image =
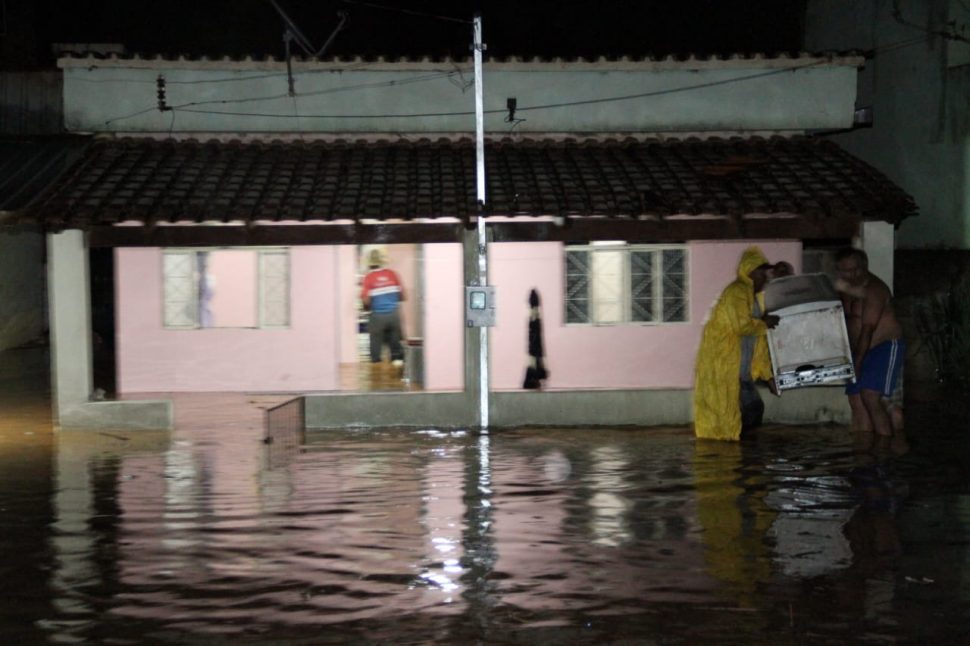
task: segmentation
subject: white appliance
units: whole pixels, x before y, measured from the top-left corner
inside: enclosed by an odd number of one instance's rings
[[[765,308],[768,313],[777,315],[780,320],[776,327],[768,331],[767,338],[776,385],[780,391],[805,386],[841,383],[855,379],[854,371],[842,304],[839,296],[828,277],[820,273],[785,277],[770,281],[765,290]]]

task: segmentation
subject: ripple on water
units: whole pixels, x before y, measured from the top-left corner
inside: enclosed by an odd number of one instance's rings
[[[958,620],[970,619],[965,604],[970,522],[968,491],[929,455],[860,452],[843,428],[774,428],[740,444],[699,442],[683,429],[535,429],[493,432],[485,443],[476,432],[429,429],[313,433],[288,447],[262,444],[259,428],[180,431],[162,440],[60,435],[30,454],[4,448],[0,482],[0,544],[6,589],[19,588],[17,616],[0,611],[0,632],[22,636],[31,630],[52,641],[150,639],[179,642],[224,635],[317,643],[322,625],[331,641],[505,641],[600,643],[624,639],[717,640],[727,635],[760,643],[771,626],[793,639],[837,640],[858,624],[873,638],[945,637]],[[952,619],[933,627],[930,608],[944,609]]]

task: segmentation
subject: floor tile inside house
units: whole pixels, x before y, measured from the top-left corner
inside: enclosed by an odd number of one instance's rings
[[[0,352],[0,597],[0,633],[8,643],[70,642],[219,643],[242,639],[252,643],[834,643],[855,642],[954,643],[970,619],[970,471],[967,442],[937,406],[909,415],[910,446],[871,447],[841,427],[767,427],[742,444],[696,442],[688,429],[526,429],[481,433],[456,429],[341,431],[279,435],[266,442],[265,412],[286,395],[180,395],[175,432],[52,431],[45,350]]]

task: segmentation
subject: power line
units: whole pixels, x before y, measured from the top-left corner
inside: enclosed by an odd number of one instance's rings
[[[298,118],[329,119],[381,119],[404,118],[424,118],[474,115],[475,111],[458,111],[456,112],[421,113],[382,114],[376,115],[359,114],[355,115],[339,114],[330,115],[312,114],[303,115]],[[275,113],[265,113],[243,112],[211,110],[200,110],[192,108],[183,108],[174,106],[170,109],[189,113],[251,117],[286,118],[297,118],[293,115],[287,115]],[[505,113],[505,108],[495,110],[485,110],[485,114],[500,113]]]
[[[290,119],[297,118],[338,119],[392,119],[456,117],[474,115],[474,111],[379,114],[306,114],[298,116],[273,113],[193,109],[197,105],[242,103],[260,100],[276,100],[288,96],[283,94],[274,96],[194,102],[173,106],[169,109],[193,113],[245,117]],[[775,69],[744,76],[674,88],[624,95],[521,107],[517,107],[517,111],[533,111],[599,104],[654,97],[709,88],[758,79],[831,63],[831,56],[801,65]],[[457,70],[412,80],[390,81],[372,85],[376,87],[417,82],[453,75],[461,71]],[[873,54],[891,51],[922,42],[920,38],[901,41],[871,50]],[[344,88],[332,88],[299,95],[301,96],[316,96],[344,90]],[[156,108],[149,108],[132,114],[108,120],[106,124],[140,115]],[[485,114],[507,113],[507,109],[484,110]],[[347,86],[347,90],[359,87]]]
[[[451,76],[457,74],[457,71],[449,71],[424,76],[398,80],[394,80],[340,87],[300,93],[292,98],[312,97],[366,88],[391,87],[423,82]],[[190,102],[174,106],[172,109],[203,105],[219,104],[218,105],[276,100],[290,96],[286,94],[271,95],[233,99],[218,99]]]
[[[923,32],[930,35],[940,36],[945,39],[958,41],[966,43],[970,43],[970,38],[963,36],[952,31],[932,29],[906,19],[903,15],[899,5],[899,0],[893,0],[892,16],[898,23]]]
[[[319,96],[362,89],[400,86],[430,81],[442,78],[448,78],[456,75],[461,76],[463,71],[459,69],[403,79],[343,86],[304,93],[292,98]],[[278,100],[290,96],[284,92],[280,94],[234,99],[211,100],[191,102],[170,106],[172,110],[179,109],[184,111],[188,108],[194,106],[215,104],[220,105],[261,101]],[[106,120],[105,125],[118,121],[129,119],[154,110],[155,106],[126,115]],[[229,112],[212,111],[217,114]],[[166,81],[166,85],[171,85],[172,81]],[[289,115],[280,115],[285,116],[293,118]],[[157,81],[151,81],[154,85]],[[254,116],[259,115],[253,112]],[[239,113],[240,115],[249,113]]]
[[[249,76],[238,76],[210,79],[181,80],[168,78],[166,80],[168,85],[200,85],[222,83],[239,82],[287,77],[286,72],[273,72],[262,74],[256,74]],[[330,67],[323,69],[306,69],[298,71],[298,75],[323,74],[329,74],[341,72],[353,72],[372,63],[368,61],[362,60],[355,63],[339,67]],[[155,84],[155,79],[117,77],[109,78],[91,78],[76,76],[71,80],[89,83],[124,83],[135,84],[140,83]],[[158,71],[158,67],[140,67],[132,64],[131,66],[125,66],[129,69],[139,69],[154,72]]]
[[[827,59],[794,67],[777,69],[741,77],[732,78],[686,86],[633,94],[522,107],[517,107],[517,111],[531,111],[615,102],[673,94],[757,79],[828,63]],[[418,118],[449,117],[474,115],[474,111],[455,111],[451,112],[380,114],[376,115],[360,114],[319,114],[302,116],[323,119],[353,119]],[[220,111],[184,110],[202,114],[223,114],[229,116],[246,116],[276,118],[294,118],[290,115]],[[507,113],[507,108],[484,110],[486,114]],[[182,109],[174,105],[171,109]]]
[[[361,0],[339,0],[345,4],[356,5],[404,14],[450,22],[471,25],[473,21],[454,17],[434,14],[374,3]]]

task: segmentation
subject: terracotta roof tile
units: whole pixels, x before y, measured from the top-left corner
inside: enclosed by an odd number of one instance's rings
[[[175,221],[402,219],[449,217],[467,218],[476,215],[474,146],[471,140],[349,142],[203,142],[127,138],[98,141],[88,148],[84,157],[25,215],[52,228],[104,225],[131,219],[144,222]],[[749,214],[795,214],[810,218],[878,219],[895,223],[917,212],[913,199],[879,172],[826,139],[777,137],[700,140],[494,140],[486,144],[487,215],[653,217],[684,215],[739,216]]]

